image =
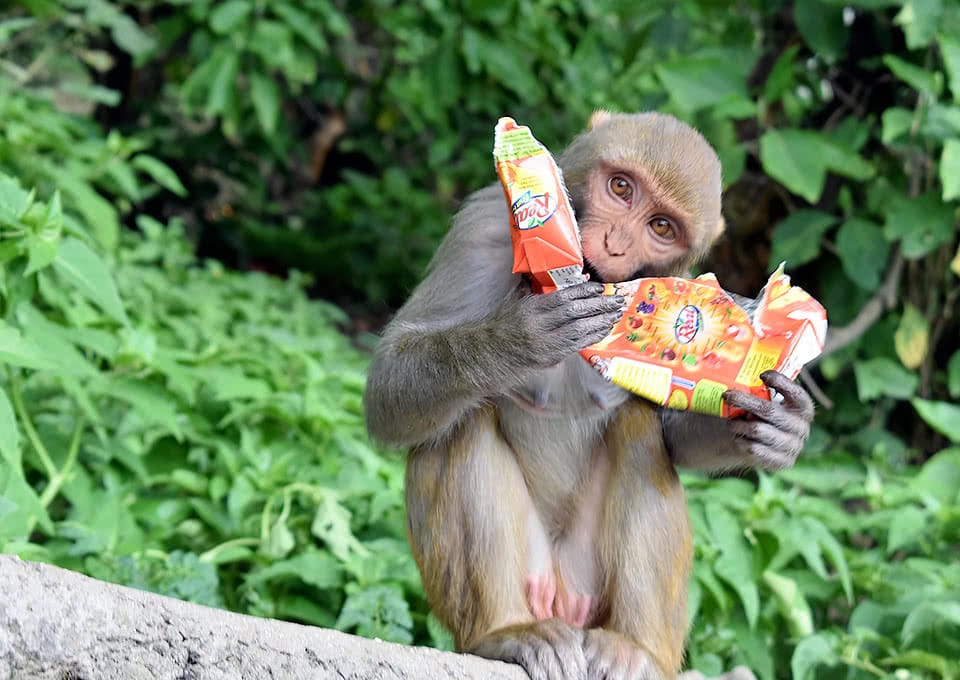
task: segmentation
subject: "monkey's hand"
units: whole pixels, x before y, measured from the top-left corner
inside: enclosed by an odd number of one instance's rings
[[[768,401],[740,391],[727,391],[723,397],[727,404],[744,410],[749,414],[745,417],[727,421],[736,443],[747,458],[763,468],[775,470],[791,467],[799,455],[809,434],[810,426],[814,416],[814,406],[810,397],[802,387],[777,371],[767,371],[759,376],[765,385],[776,390],[783,398],[782,402]]]
[[[491,321],[492,327],[504,333],[505,346],[514,358],[522,364],[521,368],[546,368],[556,365],[575,352],[603,339],[622,315],[625,302],[623,296],[603,296],[603,285],[590,281],[542,295],[526,295],[506,301]]]

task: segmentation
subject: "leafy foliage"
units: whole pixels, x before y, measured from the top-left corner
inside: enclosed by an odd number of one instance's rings
[[[960,430],[960,231],[960,8],[949,2],[672,2],[567,1],[423,3],[264,0],[104,2],[27,0],[0,19],[0,549],[192,601],[395,640],[451,648],[450,637],[428,612],[404,534],[401,461],[375,449],[365,438],[361,399],[367,359],[340,331],[349,318],[305,293],[382,308],[397,304],[418,279],[459,198],[493,179],[489,132],[504,112],[534,126],[540,139],[557,149],[596,107],[666,110],[697,125],[717,148],[724,165],[729,236],[710,265],[722,280],[753,294],[766,269],[786,258],[797,281],[826,303],[833,328],[830,350],[811,374],[823,392],[815,430],[799,466],[783,474],[716,480],[685,476],[698,551],[690,603],[690,666],[714,674],[744,662],[765,678],[960,677]],[[198,249],[239,267],[280,270],[284,277],[237,271],[194,254]]]

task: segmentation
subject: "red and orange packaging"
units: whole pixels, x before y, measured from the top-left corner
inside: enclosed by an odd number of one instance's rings
[[[740,415],[743,411],[729,407],[721,397],[729,388],[744,391],[769,400],[772,393],[758,377],[767,370],[776,370],[795,380],[803,365],[822,353],[827,329],[826,309],[801,288],[792,286],[781,264],[755,300],[726,293],[710,273],[691,280],[677,277],[646,278],[605,285],[605,295],[622,295],[629,301],[627,310],[605,339],[580,351],[581,355],[608,380],[662,406],[728,417]],[[585,280],[579,233],[558,169],[548,151],[523,127],[506,117],[497,123],[494,154],[496,166],[513,219],[514,272],[530,274],[536,292],[547,292]]]
[[[495,131],[494,156],[496,168],[512,218],[511,234],[514,252],[513,273],[529,274],[536,293],[545,293],[585,281],[580,239],[573,210],[563,183],[562,175],[551,154],[532,134],[527,126],[518,126],[511,117],[499,118]]]

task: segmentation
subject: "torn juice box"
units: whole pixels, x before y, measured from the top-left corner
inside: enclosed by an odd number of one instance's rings
[[[826,309],[799,287],[791,286],[782,263],[770,278],[757,299],[752,300],[723,291],[711,273],[691,280],[672,277],[639,279],[623,283],[605,284],[605,295],[622,295],[630,302],[626,312],[606,338],[580,351],[582,356],[608,380],[662,406],[728,417],[740,415],[743,411],[728,406],[721,397],[728,389],[741,390],[769,400],[772,392],[760,381],[760,373],[773,369],[795,380],[803,365],[822,353],[827,329]]]
[[[535,292],[544,293],[585,281],[579,232],[559,168],[548,150],[534,138],[528,127],[518,126],[512,118],[504,117],[499,119],[495,129],[494,155],[495,165],[511,214],[511,232],[514,256],[513,272],[529,274]]]

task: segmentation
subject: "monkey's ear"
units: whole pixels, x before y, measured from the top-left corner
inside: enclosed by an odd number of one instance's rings
[[[591,130],[596,127],[608,121],[612,116],[611,112],[602,109],[598,109],[590,116],[587,126],[587,130]]]
[[[726,223],[724,218],[721,214],[714,230],[713,239],[719,238],[726,230]]]

